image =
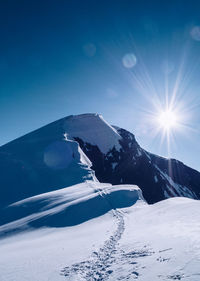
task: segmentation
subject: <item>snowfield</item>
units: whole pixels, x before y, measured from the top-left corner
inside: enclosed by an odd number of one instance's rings
[[[129,280],[153,281],[160,280],[181,280],[200,281],[200,238],[199,234],[200,228],[200,201],[186,198],[171,198],[152,205],[146,204],[138,187],[125,185],[115,186],[89,181],[71,187],[35,196],[12,204],[5,211],[7,220],[0,228],[1,237],[0,244],[0,281],[53,281],[68,280],[72,281]]]

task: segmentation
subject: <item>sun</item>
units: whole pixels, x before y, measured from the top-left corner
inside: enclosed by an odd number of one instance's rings
[[[165,110],[161,112],[160,113],[157,118],[158,123],[160,127],[161,128],[167,131],[169,131],[171,129],[176,127],[178,123],[178,117],[175,111],[173,111],[168,109],[166,110]]]

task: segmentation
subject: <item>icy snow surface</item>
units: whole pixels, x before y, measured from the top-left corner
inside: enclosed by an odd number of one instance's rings
[[[91,182],[88,182],[40,195],[17,202],[8,208],[18,213],[18,221],[11,211],[10,223],[1,227],[2,238],[0,242],[0,281],[49,281],[74,280],[78,281],[129,280],[154,281],[167,280],[200,281],[200,239],[199,235],[200,225],[200,201],[184,198],[173,198],[148,206],[143,200],[140,190],[134,186],[113,186],[109,184],[102,184]],[[7,229],[9,235],[18,227],[18,234],[6,236],[4,231]],[[68,220],[72,226],[66,227]],[[76,220],[81,217],[81,222]],[[90,220],[86,219],[89,214]],[[84,210],[88,211],[87,215]]]

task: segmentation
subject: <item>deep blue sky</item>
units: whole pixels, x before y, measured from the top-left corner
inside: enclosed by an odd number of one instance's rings
[[[185,0],[160,1],[94,0],[90,1],[50,0],[39,1],[35,0],[13,1],[6,0],[0,2],[0,126],[1,130],[0,145],[5,143],[50,122],[68,115],[90,112],[97,112],[102,114],[107,121],[130,130],[135,134],[138,141],[144,148],[154,153],[167,156],[168,152],[166,138],[161,144],[161,132],[155,136],[156,128],[147,112],[155,112],[154,105],[159,98],[161,104],[165,104],[166,86],[168,82],[169,99],[172,95],[174,86],[178,80],[176,93],[175,106],[184,117],[184,122],[187,126],[182,131],[174,130],[174,141],[171,141],[170,156],[178,159],[195,168],[200,170],[200,147],[199,143],[200,135],[200,30],[200,1]],[[126,68],[122,62],[123,57],[129,53],[134,54],[137,60],[136,65],[132,68]]]

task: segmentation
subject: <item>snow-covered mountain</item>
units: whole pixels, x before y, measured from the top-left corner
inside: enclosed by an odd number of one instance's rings
[[[105,154],[98,145],[94,145],[78,137],[74,138],[91,161],[93,165],[92,168],[95,172],[96,176],[100,182],[109,182],[113,184],[134,184],[140,187],[144,196],[148,203],[154,203],[167,198],[181,196],[197,199],[200,199],[200,173],[197,171],[185,165],[180,161],[173,159],[167,159],[148,152],[141,148],[137,142],[133,134],[123,129],[113,126],[121,137],[119,140],[120,145],[120,149],[113,144],[113,147]],[[106,141],[106,133],[104,136]]]
[[[66,187],[89,180],[96,180],[96,178],[101,182],[107,182],[113,184],[134,184],[140,187],[147,202],[152,203],[157,202],[163,199],[176,196],[183,196],[193,198],[200,198],[200,173],[186,166],[182,163],[173,159],[166,159],[152,154],[142,149],[136,141],[134,135],[125,130],[108,124],[101,115],[95,114],[81,114],[83,115],[71,116],[61,119],[0,147],[0,184],[2,187],[0,190],[0,205],[6,205],[32,196]]]
[[[131,133],[117,127],[109,125],[99,114],[85,114],[76,116],[70,116],[59,120],[0,147],[0,281],[7,281],[114,281],[127,280],[152,281],[178,280],[189,281],[199,281],[200,240],[199,235],[200,202],[194,199],[199,198],[200,174],[177,160],[168,160],[152,154],[141,148]],[[148,206],[147,202],[153,203],[162,200],[162,201]],[[169,197],[177,197],[163,200]],[[186,198],[176,196],[191,197]]]

